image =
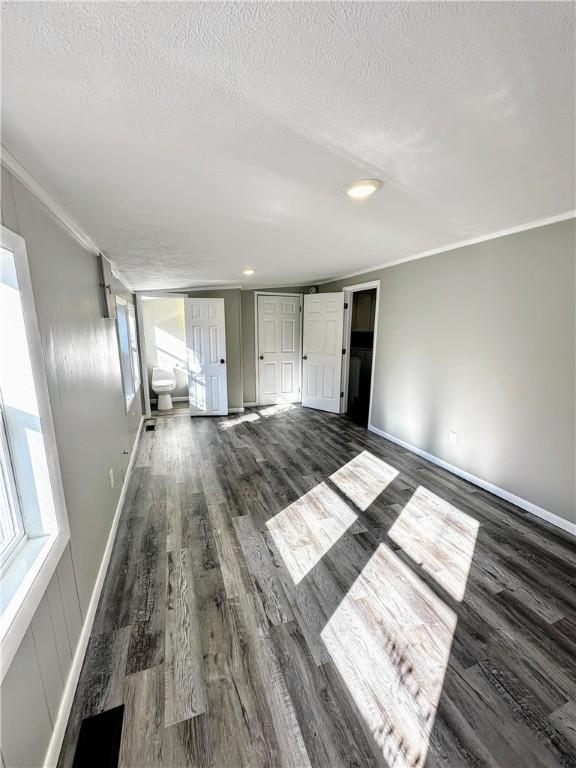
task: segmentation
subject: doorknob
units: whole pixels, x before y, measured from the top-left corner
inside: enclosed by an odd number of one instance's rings
[[[303,359],[303,360],[307,360],[308,359],[306,354],[305,356],[304,354]]]
[[[225,363],[225,359],[221,358],[223,359],[220,359],[220,363],[223,364]]]
[[[260,360],[262,360],[265,358],[263,357],[265,356],[261,355],[259,357]]]

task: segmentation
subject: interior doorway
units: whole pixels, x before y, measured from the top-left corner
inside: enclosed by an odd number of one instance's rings
[[[345,354],[343,372],[343,409],[351,419],[361,426],[367,427],[370,420],[371,399],[373,382],[373,369],[378,307],[378,291],[379,285],[377,281],[372,283],[362,284],[345,288],[347,309],[344,336],[344,344]]]
[[[228,411],[225,315],[224,298],[204,298],[166,291],[136,293],[145,416],[149,418],[156,413],[188,413],[193,416],[227,415]]]

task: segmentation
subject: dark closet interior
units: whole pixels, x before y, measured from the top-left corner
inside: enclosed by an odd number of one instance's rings
[[[360,426],[367,426],[370,397],[376,303],[376,289],[352,293],[352,310],[348,388],[347,414]]]

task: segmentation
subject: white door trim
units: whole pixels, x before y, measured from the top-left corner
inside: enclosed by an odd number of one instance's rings
[[[346,286],[341,290],[350,296],[346,300],[349,306],[345,309],[344,342],[344,347],[346,350],[343,361],[342,372],[342,390],[344,393],[342,400],[342,408],[341,413],[346,413],[348,397],[349,377],[349,365],[350,355],[352,302],[353,298],[351,294],[361,291],[376,289],[376,306],[374,324],[373,351],[371,375],[370,388],[370,396],[368,418],[368,425],[371,421],[374,390],[374,378],[376,365],[377,343],[380,287],[380,279],[368,282],[360,283]]]
[[[144,328],[144,321],[142,309],[142,295],[137,293],[135,297],[137,324],[137,329],[139,349],[141,376],[143,403],[143,414],[145,418],[151,418],[150,398],[147,365],[147,359]]]
[[[262,295],[267,296],[278,296],[299,297],[300,313],[300,334],[299,343],[300,351],[299,358],[300,358],[298,370],[300,395],[302,392],[302,344],[303,322],[303,298],[304,294],[300,293],[280,292],[272,291],[254,290],[254,354],[255,376],[255,401],[254,405],[261,405],[261,401],[259,387],[259,370],[258,361],[259,357],[258,352],[259,345],[258,328],[258,296]]]

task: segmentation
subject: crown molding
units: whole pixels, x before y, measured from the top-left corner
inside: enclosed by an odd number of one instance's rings
[[[485,235],[461,241],[387,262],[374,265],[361,270],[333,276],[327,279],[281,286],[286,289],[293,286],[306,287],[325,284],[362,275],[401,264],[484,242],[517,233],[576,218],[576,209],[561,214],[533,221],[514,227],[501,230]],[[50,212],[59,222],[77,241],[80,245],[90,252],[98,254],[102,252],[77,221],[66,212],[46,191],[4,145],[0,145],[1,152],[0,163],[25,186]],[[192,287],[178,290],[187,292],[237,289],[244,290],[264,290],[277,287],[273,286],[249,285],[245,284],[221,284]],[[113,272],[130,291],[134,290],[115,265],[111,261]],[[172,292],[178,289],[165,289]],[[138,293],[146,293],[143,289]]]
[[[458,242],[438,248],[429,250],[388,262],[379,264],[354,272],[336,276],[317,282],[319,286],[384,269],[408,262],[432,256],[506,236],[576,218],[576,209],[564,213],[542,219],[534,220],[528,223],[498,231],[485,235]]]
[[[297,287],[308,288],[321,284],[317,281],[312,282],[300,281],[298,282],[285,284],[287,283],[282,282],[274,284],[252,285],[243,284],[241,288],[242,291],[259,291],[278,290]]]
[[[5,146],[1,144],[1,164],[32,193],[86,250],[96,254],[102,252],[82,228],[46,191],[25,167],[7,150]]]
[[[200,286],[195,286],[183,289],[183,291],[188,293],[193,292],[213,291],[234,290],[238,290],[242,288],[241,284],[235,284],[219,283],[221,284],[216,284]]]
[[[172,295],[177,298],[183,298],[185,294],[196,292],[222,291],[229,290],[237,290],[242,287],[238,284],[211,284],[213,285],[197,286],[180,288],[138,289],[134,291],[136,295],[153,297],[158,298],[165,296],[169,299]]]

